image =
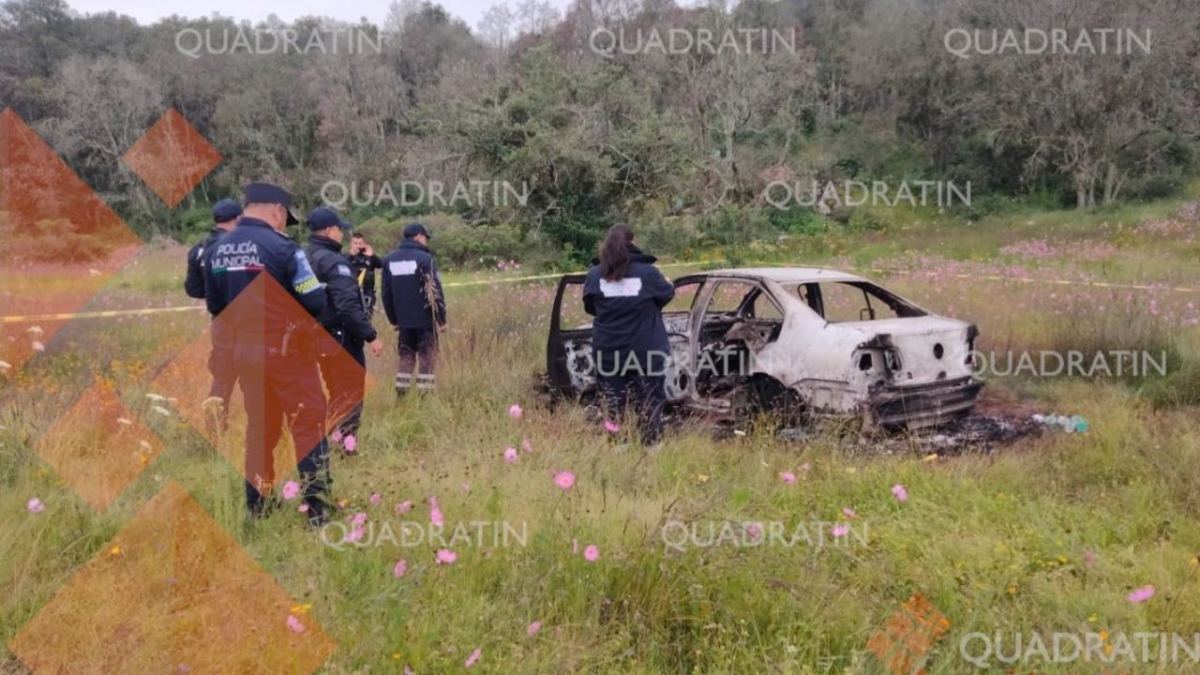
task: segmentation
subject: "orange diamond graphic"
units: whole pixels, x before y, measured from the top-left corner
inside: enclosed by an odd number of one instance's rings
[[[0,236],[9,250],[0,260],[0,316],[72,313],[82,308],[118,270],[127,264],[142,244],[120,217],[108,207],[14,111],[7,109],[0,113]],[[0,325],[0,359],[19,369],[43,343],[48,343],[63,323],[50,321]]]
[[[35,673],[263,673],[267,672],[312,673],[333,653],[337,645],[308,614],[290,614],[294,601],[178,484],[170,483],[153,499],[145,505],[116,537],[74,575],[9,644],[11,651]]]
[[[167,206],[173,208],[207,175],[221,162],[221,155],[179,112],[171,107],[126,153],[121,160],[144,181]]]
[[[104,383],[96,383],[86,390],[69,410],[57,420],[48,432],[40,438],[36,446],[38,452],[75,491],[97,510],[104,511],[163,450],[160,440],[130,413],[110,386]]]
[[[153,390],[174,400],[174,407],[192,428],[206,437],[215,448],[249,480],[256,483],[263,480],[275,487],[290,479],[292,468],[313,450],[317,437],[292,438],[285,432],[277,445],[271,448],[251,448],[251,465],[247,465],[247,446],[243,438],[247,420],[244,394],[247,384],[287,407],[288,392],[277,390],[263,371],[255,375],[238,371],[233,363],[229,365],[239,384],[229,402],[229,426],[223,434],[216,422],[215,408],[205,406],[212,379],[208,364],[212,343],[213,324],[230,333],[264,323],[270,306],[280,312],[292,328],[288,355],[274,362],[272,367],[316,370],[316,342],[325,330],[273,278],[264,273],[243,290],[201,335],[178,351],[155,376],[150,386]],[[378,383],[342,348],[332,359],[331,369],[344,378],[365,378],[363,390],[342,401],[328,400],[323,433],[327,436],[336,428],[339,420],[364,399],[366,393]],[[264,413],[256,421],[260,426],[286,427],[286,421]],[[271,470],[254,474],[249,467],[261,465],[255,458],[269,454]],[[265,338],[251,331],[252,338],[238,338],[243,346],[254,346],[252,342]],[[278,346],[273,343],[261,345],[265,348]],[[258,382],[246,382],[253,376]]]

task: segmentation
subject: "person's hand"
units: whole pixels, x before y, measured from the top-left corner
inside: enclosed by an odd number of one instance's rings
[[[374,256],[373,247],[365,243],[361,249],[365,255],[370,256]]]
[[[376,339],[368,343],[367,344],[373,356],[377,358],[382,356],[383,352],[383,348],[382,341],[377,338]]]

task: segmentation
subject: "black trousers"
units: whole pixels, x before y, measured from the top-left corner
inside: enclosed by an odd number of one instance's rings
[[[366,378],[364,344],[362,340],[351,336],[343,330],[337,329],[321,335],[318,362],[328,395],[328,411],[336,430],[342,438],[357,434],[361,421]]]
[[[642,443],[647,446],[656,444],[661,440],[663,427],[663,410],[666,402],[665,387],[665,376],[659,364],[648,357],[631,360],[626,352],[597,352],[597,365],[602,401],[607,414],[618,421],[624,420],[626,410],[631,402],[637,416]],[[639,362],[640,366],[632,366],[633,361]]]
[[[327,501],[330,479],[328,472],[328,447],[325,437],[326,406],[314,349],[281,348],[279,340],[252,336],[239,338],[233,352],[247,415],[245,468],[247,505],[253,513],[264,508],[264,495],[268,494],[275,481],[274,449],[287,425],[294,444],[305,501],[320,510]]]
[[[410,329],[401,327],[398,331],[398,364],[395,385],[398,394],[403,393],[414,387],[419,390],[432,390],[435,385],[435,370],[438,351],[438,335],[435,327]],[[414,376],[414,369],[418,370]]]
[[[237,380],[237,372],[234,366],[234,356],[235,334],[227,323],[219,321],[213,321],[210,325],[210,334],[212,345],[207,365],[212,377],[209,396],[221,398],[226,412]]]

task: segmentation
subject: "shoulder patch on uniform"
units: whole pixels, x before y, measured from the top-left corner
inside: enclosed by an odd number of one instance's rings
[[[395,276],[407,276],[414,275],[417,269],[417,265],[416,261],[410,260],[401,260],[399,261],[393,261],[389,262],[389,272]]]
[[[339,275],[352,277],[353,275],[349,265],[345,264],[337,264],[336,271]]]

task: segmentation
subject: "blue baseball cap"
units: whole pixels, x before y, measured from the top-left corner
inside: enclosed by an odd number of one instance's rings
[[[322,206],[314,209],[308,214],[307,221],[308,228],[314,231],[321,230],[336,226],[348,231],[353,227],[342,218],[336,210],[331,207]]]
[[[432,238],[427,229],[421,223],[411,223],[404,228],[403,233],[403,237],[406,239],[412,239],[419,235],[423,235],[428,238]]]
[[[219,223],[227,222],[236,218],[242,214],[242,208],[237,202],[231,199],[222,199],[213,206],[212,211],[214,222]]]
[[[296,225],[299,221],[292,211],[292,197],[290,193],[276,185],[263,182],[248,184],[245,189],[245,204],[276,204],[284,206],[287,213],[286,225]]]

